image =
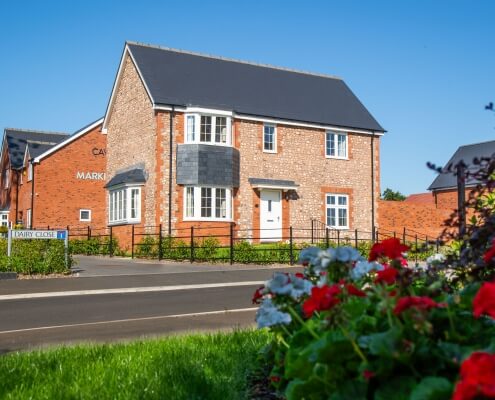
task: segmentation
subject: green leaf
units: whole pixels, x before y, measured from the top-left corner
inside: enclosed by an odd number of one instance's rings
[[[367,383],[361,382],[354,380],[352,380],[345,383],[334,393],[330,396],[329,400],[366,400],[367,388]]]
[[[409,396],[415,385],[415,381],[412,377],[406,376],[400,376],[390,380],[382,383],[382,384],[376,391],[374,396],[374,400],[410,400]]]
[[[307,381],[304,381],[300,379],[295,379],[290,382],[285,391],[285,395],[287,400],[313,400],[324,398],[328,397],[325,393],[325,387],[319,380],[315,379],[311,379]]]
[[[452,383],[448,380],[444,378],[438,377],[426,377],[415,387],[410,396],[410,400],[446,400],[450,399],[453,387]]]
[[[394,327],[389,330],[384,332],[374,334],[360,337],[358,341],[359,345],[364,348],[368,348],[371,354],[385,357],[392,358],[396,352],[397,344],[401,336],[401,331],[398,327]]]

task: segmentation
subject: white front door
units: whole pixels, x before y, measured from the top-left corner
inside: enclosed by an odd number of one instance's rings
[[[260,216],[260,240],[264,242],[269,242],[280,241],[282,238],[282,215],[281,190],[262,190],[261,193]]]

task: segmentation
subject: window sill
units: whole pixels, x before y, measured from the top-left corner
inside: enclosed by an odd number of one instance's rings
[[[206,145],[210,146],[229,147],[233,147],[233,145],[231,144],[213,143],[211,142],[189,141],[185,141],[184,143],[180,143],[178,144],[179,146],[185,144],[185,145],[196,144]]]
[[[350,228],[348,226],[344,227],[326,226],[327,229],[336,230],[350,230]]]
[[[264,150],[263,150],[263,153],[272,154],[276,154],[279,153],[275,150],[276,151]]]
[[[123,221],[118,221],[110,222],[109,221],[108,226],[112,226],[127,225],[139,224],[142,221],[138,220],[121,220]]]
[[[328,159],[344,160],[349,160],[349,158],[347,157],[343,157],[331,156],[325,155],[325,158]]]
[[[230,223],[234,222],[233,219],[217,218],[183,218],[183,221],[186,222],[225,222]]]

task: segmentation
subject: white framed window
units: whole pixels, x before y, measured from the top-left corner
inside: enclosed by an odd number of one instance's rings
[[[8,217],[9,213],[7,212],[0,212],[0,226],[4,226],[8,227],[9,226]]]
[[[264,124],[263,129],[263,151],[269,153],[277,153],[277,137],[276,126],[272,124]]]
[[[345,229],[349,229],[349,196],[344,194],[326,194],[326,223],[329,228]]]
[[[10,171],[8,168],[4,170],[3,178],[4,182],[4,188],[7,189],[9,188],[10,175]]]
[[[109,224],[115,224],[136,223],[141,221],[141,187],[122,187],[120,188],[111,190],[109,193]]]
[[[89,209],[80,209],[79,212],[80,215],[79,220],[83,222],[90,222],[91,220],[91,210]]]
[[[335,132],[331,131],[327,131],[325,139],[325,154],[327,158],[333,158],[348,159],[348,137],[346,133]]]
[[[227,116],[206,115],[200,114],[186,114],[186,126],[185,143],[201,143],[227,146],[231,146],[232,141],[231,134],[231,118]]]
[[[33,177],[33,165],[32,163],[28,163],[28,170],[27,177],[27,181],[31,181]]]
[[[230,188],[222,187],[211,187],[185,186],[184,206],[184,220],[231,220],[232,216],[232,192]]]
[[[27,209],[26,222],[26,228],[31,229],[32,227],[32,211],[31,209]]]

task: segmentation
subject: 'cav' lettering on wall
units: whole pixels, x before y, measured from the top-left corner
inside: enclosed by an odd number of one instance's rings
[[[87,172],[77,171],[76,174],[76,179],[87,180],[100,180],[105,181],[105,173],[103,172]]]

